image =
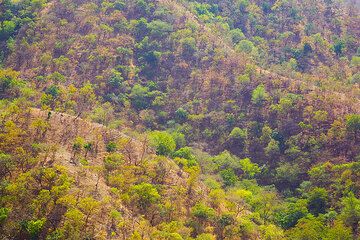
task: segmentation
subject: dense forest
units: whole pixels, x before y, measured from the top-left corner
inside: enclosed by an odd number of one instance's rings
[[[356,0],[59,0],[0,0],[0,239],[35,239],[58,240],[64,239],[195,240],[355,240],[360,238],[360,5]]]

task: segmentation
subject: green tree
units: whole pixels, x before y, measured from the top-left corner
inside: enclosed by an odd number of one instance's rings
[[[342,198],[341,202],[342,206],[341,218],[347,226],[351,227],[353,232],[353,233],[357,233],[359,227],[360,217],[360,200],[357,198],[355,196],[351,191],[347,196]]]
[[[321,212],[322,214],[326,212],[328,200],[328,194],[325,188],[315,188],[309,193],[308,202],[308,206],[309,212],[316,216],[318,216]]]
[[[211,221],[216,215],[216,213],[214,209],[209,207],[202,203],[197,203],[191,210],[192,215],[200,221],[202,222],[207,221]]]
[[[182,108],[178,108],[175,113],[175,119],[180,123],[185,123],[183,122],[187,121],[189,113],[184,109]]]
[[[138,84],[135,84],[131,91],[130,96],[129,94],[131,101],[132,105],[138,110],[140,110],[148,108],[150,105],[149,95],[149,91],[148,87],[144,87]]]
[[[250,159],[248,158],[244,158],[246,159],[241,159],[239,163],[240,165],[241,170],[242,170],[247,178],[253,178],[255,175],[256,174],[261,172],[261,170],[259,166],[255,163],[252,163]]]
[[[277,213],[275,217],[278,223],[282,228],[287,229],[294,227],[300,219],[304,217],[308,214],[307,205],[307,201],[305,200],[298,200],[296,201],[290,202],[285,205],[285,209],[282,210]]]
[[[242,29],[235,28],[237,29],[232,29],[230,32],[230,37],[232,41],[235,45],[239,43],[240,41],[245,39],[245,35],[244,34],[241,30]]]
[[[6,20],[2,22],[0,22],[0,39],[6,39],[10,37],[15,32],[16,24],[15,22]]]
[[[40,234],[46,220],[47,219],[41,219],[37,220],[33,220],[26,222],[26,230],[29,234],[32,240],[33,239],[38,239],[39,234]]]
[[[262,84],[258,86],[253,90],[252,95],[251,101],[255,104],[257,105],[261,105],[269,96],[269,95],[266,91],[264,85],[262,85]]]
[[[150,34],[155,37],[157,38],[161,38],[167,35],[168,34],[173,31],[173,26],[168,23],[164,22],[160,20],[154,20],[148,24],[148,29],[150,30]]]
[[[350,228],[346,227],[341,221],[336,221],[335,224],[328,229],[324,238],[322,239],[325,240],[352,240],[353,238],[353,236]]]
[[[65,214],[65,221],[64,221],[62,230],[65,232],[64,237],[67,239],[75,240],[76,239],[80,239],[84,235],[83,228],[85,226],[85,222],[84,220],[85,216],[80,210],[76,209],[69,209]]]
[[[233,169],[225,169],[220,171],[220,175],[222,178],[226,187],[233,186],[234,186],[238,178],[235,173]]]
[[[289,239],[296,240],[322,240],[325,234],[325,228],[322,222],[319,220],[315,218],[310,215],[310,217],[301,219],[296,225],[295,227],[288,232],[288,235]]]
[[[246,129],[242,129],[238,127],[235,127],[231,132],[228,137],[228,147],[230,151],[234,154],[240,154],[243,152],[246,145],[246,141],[248,134]]]
[[[132,186],[130,190],[132,200],[136,202],[137,206],[139,206],[140,210],[142,211],[146,211],[149,206],[150,208],[150,205],[155,203],[159,201],[161,197],[157,190],[152,184],[146,183],[140,183],[140,184]]]
[[[239,52],[243,52],[249,54],[253,52],[256,47],[254,45],[251,41],[245,39],[240,41],[239,42],[236,46],[236,48]]]
[[[347,131],[353,134],[355,139],[356,140],[357,140],[359,132],[360,132],[360,114],[352,114],[347,116],[346,117],[346,125]]]
[[[167,156],[173,153],[176,148],[176,143],[171,134],[167,133],[169,132],[153,131],[155,132],[150,133],[150,140],[151,144],[156,150],[157,154]]]

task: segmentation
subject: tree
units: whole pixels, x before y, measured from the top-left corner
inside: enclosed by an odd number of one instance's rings
[[[0,226],[2,226],[2,225],[6,220],[7,219],[10,212],[10,209],[8,208],[0,208]]]
[[[259,85],[253,90],[252,95],[251,101],[256,105],[262,105],[262,104],[269,96],[269,95],[266,91],[264,85],[260,84],[262,85]]]
[[[305,200],[298,200],[294,202],[290,202],[286,204],[286,208],[281,211],[278,212],[275,217],[278,223],[282,228],[287,229],[294,227],[300,219],[304,217],[308,214],[307,205],[307,201]]]
[[[346,227],[341,221],[336,221],[335,224],[328,229],[323,240],[352,240],[353,238],[353,236],[350,228]]]
[[[358,231],[360,219],[360,201],[359,199],[355,197],[354,193],[350,192],[347,196],[342,198],[341,202],[342,206],[342,210],[341,217],[344,222],[347,226],[351,227],[354,234],[356,235]]]
[[[94,88],[94,85],[89,82],[87,82],[79,89],[77,103],[77,112],[79,116],[81,114],[92,109],[96,103],[96,96]]]
[[[110,141],[106,146],[106,151],[112,153],[110,152],[115,152],[117,148],[117,144],[114,142]]]
[[[45,217],[44,219],[34,220],[33,220],[26,222],[26,230],[32,239],[38,239],[39,234],[40,234],[46,220]]]
[[[66,239],[70,239],[74,240],[77,239],[81,239],[84,234],[83,229],[85,225],[85,220],[84,222],[85,215],[79,210],[75,208],[76,209],[69,209],[65,214],[65,220],[63,226],[64,236]]]
[[[175,119],[180,123],[184,123],[188,118],[189,113],[184,109],[182,108],[178,108],[175,113]]]
[[[230,36],[232,41],[234,45],[238,44],[240,41],[245,39],[245,35],[244,34],[241,30],[242,29],[237,28],[236,29],[232,29],[230,32]]]
[[[85,228],[87,227],[90,217],[98,211],[99,211],[100,203],[100,202],[96,200],[91,197],[86,197],[80,200],[78,205],[81,210],[84,214],[85,215],[85,219],[84,223]]]
[[[264,150],[265,150],[265,154],[269,157],[274,157],[278,156],[278,155],[280,152],[280,146],[279,142],[273,139],[271,139]]]
[[[185,59],[190,59],[196,53],[197,49],[196,44],[196,40],[192,37],[187,37],[182,39],[181,38],[180,44],[181,42],[182,55],[183,55]]]
[[[230,205],[235,205],[233,206],[237,218],[241,213],[241,212],[247,208],[249,204],[248,204],[251,200],[253,196],[252,192],[244,189],[232,189],[226,196],[229,201],[230,201]]]
[[[124,156],[122,154],[118,153],[111,153],[105,157],[104,162],[105,169],[108,171],[113,171],[119,168],[124,162]]]
[[[93,147],[93,143],[88,142],[86,143],[85,143],[83,147],[84,147],[85,153],[84,158],[86,159],[89,152],[92,151]]]
[[[130,191],[132,200],[136,202],[136,206],[140,206],[139,207],[142,212],[145,212],[150,205],[155,203],[159,201],[161,197],[157,190],[152,184],[146,183],[141,183],[131,187]]]
[[[256,48],[252,42],[248,40],[245,39],[240,41],[239,42],[236,46],[236,48],[239,52],[243,52],[249,54],[251,54]]]
[[[262,233],[263,239],[270,240],[282,240],[286,239],[283,230],[275,225],[271,224],[267,225],[264,225],[260,227]]]
[[[181,148],[172,154],[172,157],[175,158],[180,158],[188,160],[186,166],[189,167],[197,165],[196,159],[194,155],[192,154],[191,149],[192,148],[186,147],[182,148]]]
[[[162,38],[168,34],[173,31],[173,26],[168,23],[164,22],[160,20],[155,20],[149,23],[148,24],[148,29],[150,30],[150,34],[156,38]]]
[[[19,95],[20,86],[23,84],[22,83],[18,78],[19,73],[10,69],[0,69],[0,99],[7,98],[13,98]]]
[[[1,179],[7,176],[7,175],[11,175],[11,173],[13,169],[15,166],[14,161],[12,159],[11,155],[5,154],[1,152],[0,153],[0,179]],[[1,219],[0,221],[1,223]]]
[[[248,158],[244,158],[246,159],[241,159],[239,163],[240,164],[240,168],[242,169],[244,173],[247,178],[253,178],[255,175],[256,174],[261,172],[261,170],[259,166],[255,163],[252,163],[250,159]]]
[[[140,110],[142,110],[148,108],[150,105],[149,94],[148,96],[149,91],[148,87],[144,87],[138,84],[135,84],[131,91],[130,95],[129,96],[133,105],[135,109]]]
[[[299,221],[294,228],[289,231],[288,234],[289,239],[296,240],[322,240],[324,236],[325,232],[325,228],[322,222],[319,220],[315,218],[310,215],[308,218],[304,218]]]
[[[16,23],[12,21],[8,21],[6,20],[2,22],[0,22],[0,40],[2,39],[6,39],[10,37],[15,32],[16,24]]]
[[[354,135],[354,139],[356,140],[358,139],[358,135],[360,131],[360,114],[353,114],[346,116],[346,127],[348,132],[353,134]]]
[[[81,137],[76,137],[73,144],[72,148],[73,152],[73,154],[71,158],[71,162],[75,164],[77,163],[76,160],[77,155],[81,152],[83,147],[85,144],[85,139],[84,139]]]
[[[243,140],[246,139],[247,135],[247,131],[243,129],[241,129],[237,127],[235,127],[231,132],[229,135],[229,138],[232,139],[239,139]]]
[[[222,178],[226,187],[233,186],[234,186],[238,178],[235,173],[233,169],[227,168],[229,169],[225,169],[221,171],[220,170],[220,175]]]
[[[309,212],[316,216],[318,216],[321,212],[323,215],[326,211],[328,199],[328,194],[325,188],[315,188],[309,193],[308,202],[308,206]]]
[[[228,142],[229,148],[233,154],[240,154],[244,151],[246,139],[247,139],[248,134],[246,129],[242,129],[238,127],[235,127],[231,132],[228,137]]]
[[[156,149],[157,154],[167,156],[173,153],[176,148],[176,144],[174,139],[173,138],[170,133],[158,131],[153,131],[155,132],[150,133],[150,142],[152,146]]]
[[[192,209],[192,215],[197,218],[205,221],[207,220],[211,220],[214,216],[215,218],[215,213],[214,209],[211,208],[202,203],[197,203]]]

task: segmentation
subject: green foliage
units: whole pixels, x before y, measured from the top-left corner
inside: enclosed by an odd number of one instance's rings
[[[229,138],[232,139],[239,139],[243,140],[247,138],[247,131],[244,129],[240,129],[242,128],[235,127],[231,132],[229,135]]]
[[[183,122],[187,121],[189,113],[184,109],[182,108],[178,108],[175,113],[175,119],[180,123],[185,123]]]
[[[22,86],[22,82],[16,77],[18,77],[18,73],[10,69],[0,69],[0,99],[7,98],[13,98],[18,96],[19,95],[20,87]]]
[[[237,44],[241,41],[244,40],[245,36],[243,32],[242,33],[241,29],[235,28],[237,29],[232,29],[230,32],[230,36],[233,43],[233,44]]]
[[[300,219],[306,216],[308,212],[307,207],[307,201],[305,200],[298,200],[296,201],[287,203],[286,208],[283,210],[277,213],[276,220],[281,227],[285,229],[288,229],[294,227]]]
[[[209,207],[202,203],[197,203],[191,210],[192,215],[201,221],[208,221],[212,220],[215,216],[216,215],[215,210]]]
[[[199,235],[196,237],[196,240],[215,240],[215,237],[211,234],[204,233]]]
[[[279,163],[279,166],[275,169],[276,175],[275,173],[276,180],[280,183],[284,183],[290,187],[294,187],[291,185],[297,185],[300,179],[299,180],[300,173],[301,175],[301,170],[298,164],[293,164],[285,162],[286,163]]]
[[[328,229],[325,235],[324,240],[352,240],[353,238],[353,236],[350,228],[345,227],[342,222],[338,221],[336,223]]]
[[[131,193],[131,197],[137,204],[142,210],[146,210],[150,205],[155,203],[160,200],[161,197],[157,190],[152,184],[146,183],[141,183],[133,186],[130,191]]]
[[[150,105],[149,93],[149,89],[138,84],[136,84],[132,89],[130,94],[129,96],[133,105],[135,109],[140,110],[148,108]]]
[[[7,219],[10,212],[10,209],[6,208],[0,208],[0,225],[2,225],[6,220]]]
[[[352,239],[359,231],[358,201],[359,191],[359,119],[357,109],[359,54],[359,39],[355,28],[356,11],[347,11],[346,3],[330,1],[257,1],[253,0],[189,1],[114,0],[110,1],[49,1],[37,0],[17,1],[3,0],[0,5],[0,66],[18,68],[19,73],[9,69],[0,69],[0,238],[95,239],[303,239]],[[149,146],[146,138],[135,142],[136,136],[157,129],[149,134]],[[122,140],[117,130],[125,130],[131,137]],[[97,124],[82,122],[91,121],[112,127],[111,131]],[[150,146],[158,153],[168,157],[155,157]],[[42,107],[44,111],[27,107]],[[69,170],[58,165],[65,164]]]
[[[188,160],[187,165],[189,167],[197,165],[197,163],[194,155],[192,154],[191,149],[192,148],[186,147],[182,148],[181,148],[174,152],[172,155],[173,158],[182,158]]]
[[[41,219],[37,220],[33,220],[26,222],[26,231],[28,232],[32,239],[37,239],[43,227],[46,220],[47,219]]]
[[[242,40],[236,45],[236,49],[241,52],[243,52],[249,54],[253,52],[255,48],[254,44],[251,41],[247,40]]]
[[[176,143],[172,135],[166,132],[155,131],[150,133],[150,138],[151,144],[156,150],[157,154],[167,156],[171,154],[175,151],[176,147]]]
[[[266,91],[264,85],[259,85],[253,90],[251,100],[254,104],[259,105],[260,105],[265,101],[266,101],[269,96],[269,95]]]
[[[188,59],[192,57],[196,52],[197,51],[196,40],[194,38],[190,37],[187,37],[180,40],[181,43],[182,53],[186,59]]]
[[[310,218],[304,218],[299,221],[294,229],[293,229],[288,232],[288,236],[290,239],[299,240],[319,240],[323,239],[324,231],[324,227],[323,223],[319,220],[313,217],[308,217]]]
[[[347,130],[355,135],[355,139],[356,138],[358,133],[360,130],[360,115],[358,114],[351,114],[353,115],[348,115],[346,118],[346,124]]]
[[[187,144],[187,142],[185,138],[185,134],[182,133],[177,131],[173,131],[175,132],[171,132],[171,135],[174,140],[176,144],[176,148],[179,149],[177,148],[182,148],[186,146]]]
[[[110,141],[106,146],[107,153],[108,152],[115,152],[117,148],[117,144],[114,142]]]
[[[169,24],[160,20],[154,20],[148,24],[148,29],[150,30],[150,34],[155,37],[160,38],[161,38],[165,36],[171,32],[173,31],[173,29],[172,25]]]
[[[308,206],[309,212],[316,216],[318,216],[320,213],[323,214],[326,212],[327,205],[328,199],[328,194],[325,188],[315,188],[309,193],[308,202]]]
[[[15,31],[16,25],[16,23],[12,21],[8,21],[6,20],[2,22],[0,29],[0,39],[6,39],[13,35]]]
[[[106,170],[111,171],[115,170],[121,166],[124,162],[124,158],[122,154],[118,153],[112,153],[105,157],[104,161],[104,165],[106,169]]]
[[[342,198],[341,203],[343,208],[342,209],[341,217],[346,225],[349,227],[351,227],[353,231],[357,231],[358,227],[359,227],[360,215],[360,199],[356,198],[354,194],[351,191],[347,196]]]
[[[257,174],[261,172],[261,170],[259,166],[255,163],[252,163],[250,159],[248,159],[250,158],[240,159],[239,164],[241,169],[244,173],[247,178],[252,178]]]
[[[238,178],[235,173],[233,169],[225,169],[220,171],[220,175],[222,178],[226,187],[233,186],[234,186]]]

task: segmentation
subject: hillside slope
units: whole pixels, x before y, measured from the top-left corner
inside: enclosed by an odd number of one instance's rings
[[[359,237],[360,175],[360,53],[359,10],[339,1],[275,0],[100,0],[35,0],[17,1],[5,0],[0,7],[0,30],[0,237],[20,239],[235,239],[355,239]]]

